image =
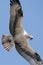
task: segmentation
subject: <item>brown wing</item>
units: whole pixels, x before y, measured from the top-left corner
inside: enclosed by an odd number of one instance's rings
[[[12,48],[14,44],[13,38],[11,36],[3,35],[2,38],[2,44],[4,48],[8,51],[10,51],[11,47]]]
[[[10,32],[14,37],[14,35],[22,32],[21,30],[23,30],[22,26],[22,22],[20,21],[22,21],[23,13],[20,2],[18,1],[20,0],[10,0],[10,21],[9,26]]]
[[[31,48],[31,47],[27,42],[26,38],[24,37],[20,38],[21,39],[18,44],[16,41],[15,45],[16,49],[19,53],[20,55],[24,57],[27,61],[31,63],[32,65],[40,65],[40,63],[41,61],[41,65],[42,65],[42,60],[40,56],[36,51]],[[39,64],[36,63],[38,63],[39,61]],[[35,63],[36,64],[34,64],[34,63]]]
[[[24,37],[22,37],[18,39],[19,40],[15,42],[15,44],[17,47],[18,45],[21,50],[22,48],[22,51],[28,54],[30,53],[32,56],[35,52],[32,48],[27,42],[26,38]]]

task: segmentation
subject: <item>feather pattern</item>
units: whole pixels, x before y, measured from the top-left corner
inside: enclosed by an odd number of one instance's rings
[[[14,42],[12,37],[10,36],[8,36],[4,34],[2,37],[2,44],[4,48],[8,51],[10,51],[13,46],[14,46]]]
[[[37,60],[33,54],[33,57],[30,53],[28,54],[21,49],[19,45],[15,44],[16,49],[21,56],[27,60],[30,64],[31,65],[43,65],[43,61],[42,60],[38,61]],[[39,57],[39,59],[40,59],[40,58]]]
[[[22,8],[20,3],[19,5],[19,0],[15,1],[17,0],[11,0],[10,3],[12,3],[12,7],[10,4],[10,21],[9,25],[10,33],[14,36],[15,34],[22,33],[20,32],[22,28],[23,31],[22,25],[21,21],[22,22],[23,13]],[[15,2],[16,2],[16,3],[15,4]]]
[[[4,48],[8,51],[10,51],[10,50],[14,45],[15,44],[16,49],[20,55],[24,57],[30,64],[31,65],[43,65],[43,62],[40,56],[36,51],[32,49],[32,47],[28,44],[27,39],[32,39],[32,37],[29,33],[28,35],[24,30],[23,26],[22,25],[23,11],[22,12],[21,2],[20,4],[19,0],[10,0],[10,18],[9,29],[12,36],[3,35],[2,38],[2,44]],[[25,32],[25,34],[23,33]]]

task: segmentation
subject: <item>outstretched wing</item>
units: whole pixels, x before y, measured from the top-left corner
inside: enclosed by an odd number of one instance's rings
[[[30,64],[31,65],[43,65],[43,62],[41,61],[37,61],[33,59],[35,58],[32,58],[33,56],[31,58],[31,54],[27,54],[26,52],[22,51],[22,49],[17,45],[16,44],[16,48],[20,55],[27,60]]]
[[[31,65],[43,65],[42,59],[40,57],[38,53],[37,55],[37,52],[33,50],[30,46],[30,45],[27,44],[27,40],[24,38],[22,38],[20,43],[17,43],[16,41],[15,45],[16,49],[19,53],[19,54],[25,58],[30,64]]]
[[[10,32],[12,35],[13,37],[16,33],[17,34],[21,33],[23,29],[22,27],[22,23],[21,20],[22,22],[23,13],[21,5],[19,1],[20,0],[10,0],[10,21],[9,26]]]
[[[11,47],[12,48],[14,44],[13,38],[11,36],[3,35],[2,38],[2,44],[4,48],[8,51],[10,51]]]

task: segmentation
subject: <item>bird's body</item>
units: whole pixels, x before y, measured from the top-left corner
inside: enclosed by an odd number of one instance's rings
[[[24,29],[22,23],[23,13],[21,5],[19,1],[20,0],[10,0],[10,21],[9,26],[10,32],[12,36],[3,35],[2,40],[2,44],[7,51],[11,51],[10,50],[13,46],[15,43],[15,47],[17,51],[18,51],[20,55],[24,57],[30,64],[31,65],[43,65],[42,60],[39,55],[38,53],[37,55],[37,52],[31,48],[32,47],[28,44],[27,39],[32,39],[33,38],[32,35],[28,34]]]

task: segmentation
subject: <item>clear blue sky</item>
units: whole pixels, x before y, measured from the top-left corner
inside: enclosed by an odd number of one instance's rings
[[[31,41],[29,41],[31,46],[32,46],[32,48],[36,50],[40,55],[43,60],[43,0],[20,0],[24,14],[23,21],[23,25],[26,31],[34,36],[34,39]],[[23,58],[19,55],[14,46],[13,48],[12,48],[10,52],[8,52],[3,48],[1,38],[2,40],[2,34],[10,34],[9,29],[9,14],[10,14],[9,10],[10,12],[9,7],[9,0],[0,0],[0,64],[3,65],[29,65],[29,63]]]

